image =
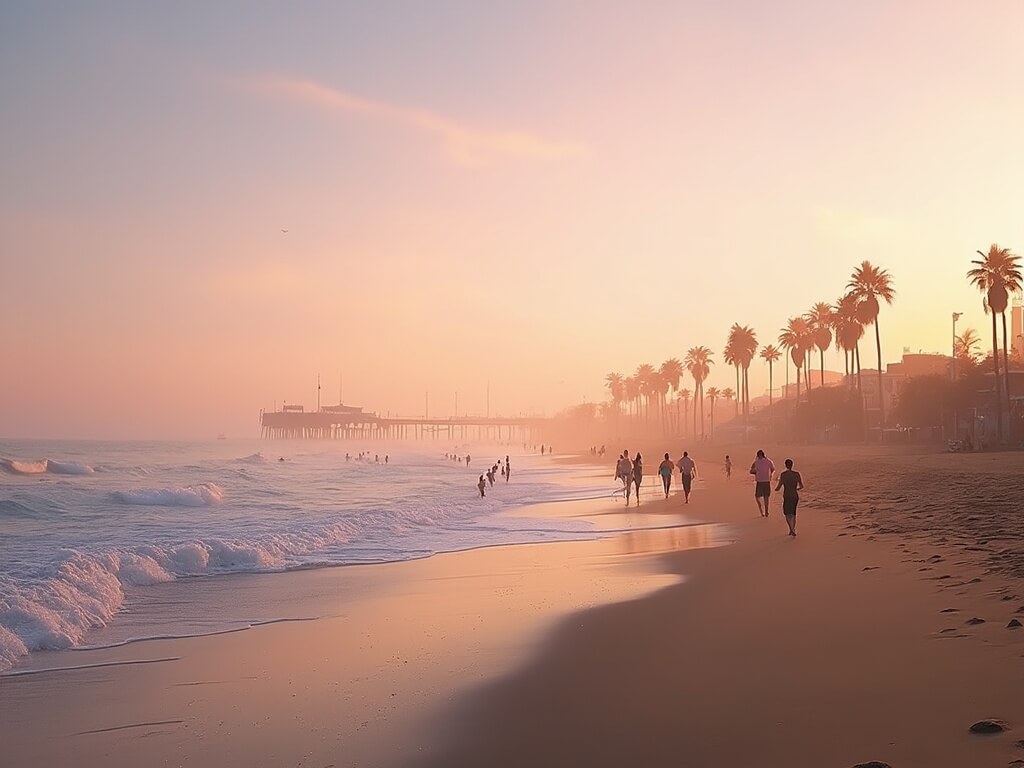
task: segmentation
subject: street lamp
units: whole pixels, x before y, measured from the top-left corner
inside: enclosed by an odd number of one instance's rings
[[[963,314],[959,312],[952,312],[952,357],[951,364],[952,378],[955,383],[956,380],[956,324],[958,320]]]

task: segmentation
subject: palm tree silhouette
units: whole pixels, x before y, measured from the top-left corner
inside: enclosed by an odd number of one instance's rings
[[[768,363],[769,371],[769,412],[773,427],[774,414],[772,410],[773,400],[773,364],[780,359],[782,352],[774,345],[770,344],[761,348],[759,356]]]
[[[680,381],[684,372],[684,368],[682,363],[677,357],[673,357],[663,362],[659,370],[660,374],[668,384],[672,392],[678,392]],[[677,402],[676,420],[678,425],[679,414],[678,411],[678,400]]]
[[[646,409],[644,415],[645,422],[649,420],[649,411],[652,379],[655,373],[653,366],[647,363],[639,365],[634,375],[637,380],[639,388],[639,393],[642,399],[646,401]]]
[[[874,266],[866,259],[853,272],[847,287],[850,293],[859,300],[857,318],[865,325],[874,323],[875,328],[879,394],[879,420],[880,430],[885,428],[884,395],[879,323],[878,318],[880,306],[879,298],[891,305],[895,297],[892,278],[887,271]]]
[[[680,423],[680,430],[681,434],[685,434],[685,426],[688,420],[689,407],[691,396],[691,391],[686,388],[680,388],[677,397],[677,410],[680,400],[683,405],[683,410],[682,419]]]
[[[705,346],[693,347],[688,351],[684,361],[695,383],[694,435],[696,432],[696,425],[697,411],[700,410],[701,424],[701,437],[705,437],[703,407],[704,395],[703,382],[709,375],[713,352]]]
[[[621,403],[624,397],[625,391],[623,374],[613,372],[606,375],[605,384],[609,390],[616,417],[619,415]]]
[[[708,388],[706,395],[710,403],[710,432],[713,439],[714,434],[714,419],[715,403],[717,399],[721,394],[719,390],[713,386]]]
[[[824,387],[824,353],[830,346],[833,340],[832,329],[834,318],[834,308],[826,302],[818,302],[812,306],[811,310],[807,313],[806,318],[810,324],[812,329],[814,345],[818,348],[820,356],[820,384]]]
[[[958,360],[974,362],[977,354],[973,349],[980,344],[980,338],[975,329],[967,328],[964,332],[955,337],[955,353]]]
[[[629,376],[624,379],[624,384],[625,396],[630,405],[630,409],[631,421],[636,409],[638,411],[639,403],[640,389],[638,379],[634,376]]]
[[[727,403],[733,400],[734,397],[736,397],[736,393],[730,386],[721,390],[721,397],[726,400]]]
[[[723,361],[728,365],[734,366],[736,377],[736,388],[735,417],[739,418],[742,388],[740,376],[740,364],[737,353],[737,345],[733,334],[730,330],[730,334],[723,352]]]
[[[790,319],[786,327],[782,329],[778,338],[779,344],[789,352],[789,356],[797,370],[796,382],[797,386],[796,398],[799,404],[801,388],[801,375],[804,366],[806,351],[813,344],[810,326],[804,318],[799,316]]]
[[[838,300],[835,306],[833,323],[837,344],[843,349],[847,376],[857,373],[857,389],[860,390],[859,340],[864,336],[864,327],[857,318],[857,309],[858,301],[856,297],[850,294],[846,294]]]
[[[999,389],[999,349],[997,333],[996,314],[1002,315],[1003,363],[1006,379],[1004,383],[1005,405],[1008,414],[1010,409],[1009,391],[1007,330],[1005,313],[1009,299],[1009,291],[1020,291],[1024,280],[1019,262],[1021,257],[1012,254],[1008,248],[1001,248],[996,244],[992,244],[987,254],[977,250],[982,259],[971,262],[975,267],[968,271],[967,275],[975,286],[985,294],[984,304],[986,312],[991,310],[992,318],[993,356],[996,386],[997,408],[997,436],[1002,443],[1002,413],[1003,403]]]
[[[742,404],[742,410],[745,420],[749,415],[749,367],[754,357],[758,346],[754,330],[748,326],[742,326],[734,323],[730,330],[729,339],[729,347],[738,367],[742,369],[742,376],[739,394]]]

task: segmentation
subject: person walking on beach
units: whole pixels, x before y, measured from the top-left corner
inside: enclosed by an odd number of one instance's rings
[[[727,478],[731,478],[732,464],[731,460],[729,455],[725,455],[725,471]]]
[[[509,456],[507,455],[505,458],[505,477],[506,483],[509,481],[511,473],[511,469]]]
[[[680,469],[682,486],[684,491],[685,502],[687,505],[692,486],[692,481],[693,477],[696,473],[694,460],[688,456],[688,452],[684,451],[682,456],[677,463]]]
[[[481,498],[485,497],[485,493],[486,483],[483,475],[479,475],[479,480],[477,485]]]
[[[632,474],[632,463],[628,455],[628,451],[624,450],[617,460],[616,469],[616,479],[623,481],[627,507],[629,502],[631,492]]]
[[[675,465],[670,459],[668,453],[664,453],[664,459],[659,466],[659,470],[663,483],[665,498],[668,499]]]
[[[797,535],[795,530],[797,509],[799,498],[798,490],[803,489],[802,477],[799,472],[793,470],[793,460],[788,457],[785,461],[786,470],[780,474],[775,491],[783,489],[783,512],[789,528],[789,535],[793,537]]]
[[[637,452],[632,465],[632,480],[635,485],[636,505],[639,505],[640,486],[643,478],[643,470],[641,453]]]
[[[755,498],[759,511],[764,518],[769,516],[769,501],[771,493],[771,483],[775,468],[774,463],[766,457],[763,450],[758,450],[754,461],[751,466],[750,473],[755,476]]]

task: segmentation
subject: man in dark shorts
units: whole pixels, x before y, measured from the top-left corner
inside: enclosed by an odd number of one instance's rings
[[[763,450],[758,450],[755,459],[750,468],[750,474],[755,475],[755,500],[762,516],[767,517],[769,513],[769,501],[771,493],[771,483],[775,468],[774,463],[766,457]]]
[[[677,465],[680,469],[682,485],[686,504],[688,504],[688,500],[691,490],[693,477],[696,473],[694,460],[690,458],[687,451],[684,451],[682,457],[678,460]]]
[[[797,508],[799,501],[798,491],[803,489],[802,477],[799,472],[793,470],[793,460],[787,458],[785,462],[786,470],[780,474],[775,491],[783,489],[783,510],[786,521],[789,527],[789,536],[797,536],[795,528]]]

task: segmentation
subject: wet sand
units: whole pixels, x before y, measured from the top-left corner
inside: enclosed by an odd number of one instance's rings
[[[627,532],[601,541],[507,547],[446,555],[411,563],[263,576],[261,589],[292,590],[315,621],[276,624],[230,635],[139,643],[115,649],[50,655],[51,663],[115,665],[0,679],[0,738],[5,765],[374,766],[582,765],[721,766],[849,766],[874,760],[904,766],[1007,766],[1024,753],[1024,629],[1006,628],[1016,616],[1024,620],[1024,471],[1024,453],[959,456],[878,455],[829,449],[798,463],[807,483],[795,541],[786,535],[777,500],[771,518],[758,518],[748,477],[738,470],[727,483],[717,461],[697,464],[706,474],[688,506],[647,493],[638,511],[608,502],[556,505],[540,513],[592,516],[609,530],[681,523],[680,513],[727,527],[691,526]],[[982,718],[999,718],[1012,730],[976,736],[968,728]],[[854,473],[873,479],[866,489]]]

